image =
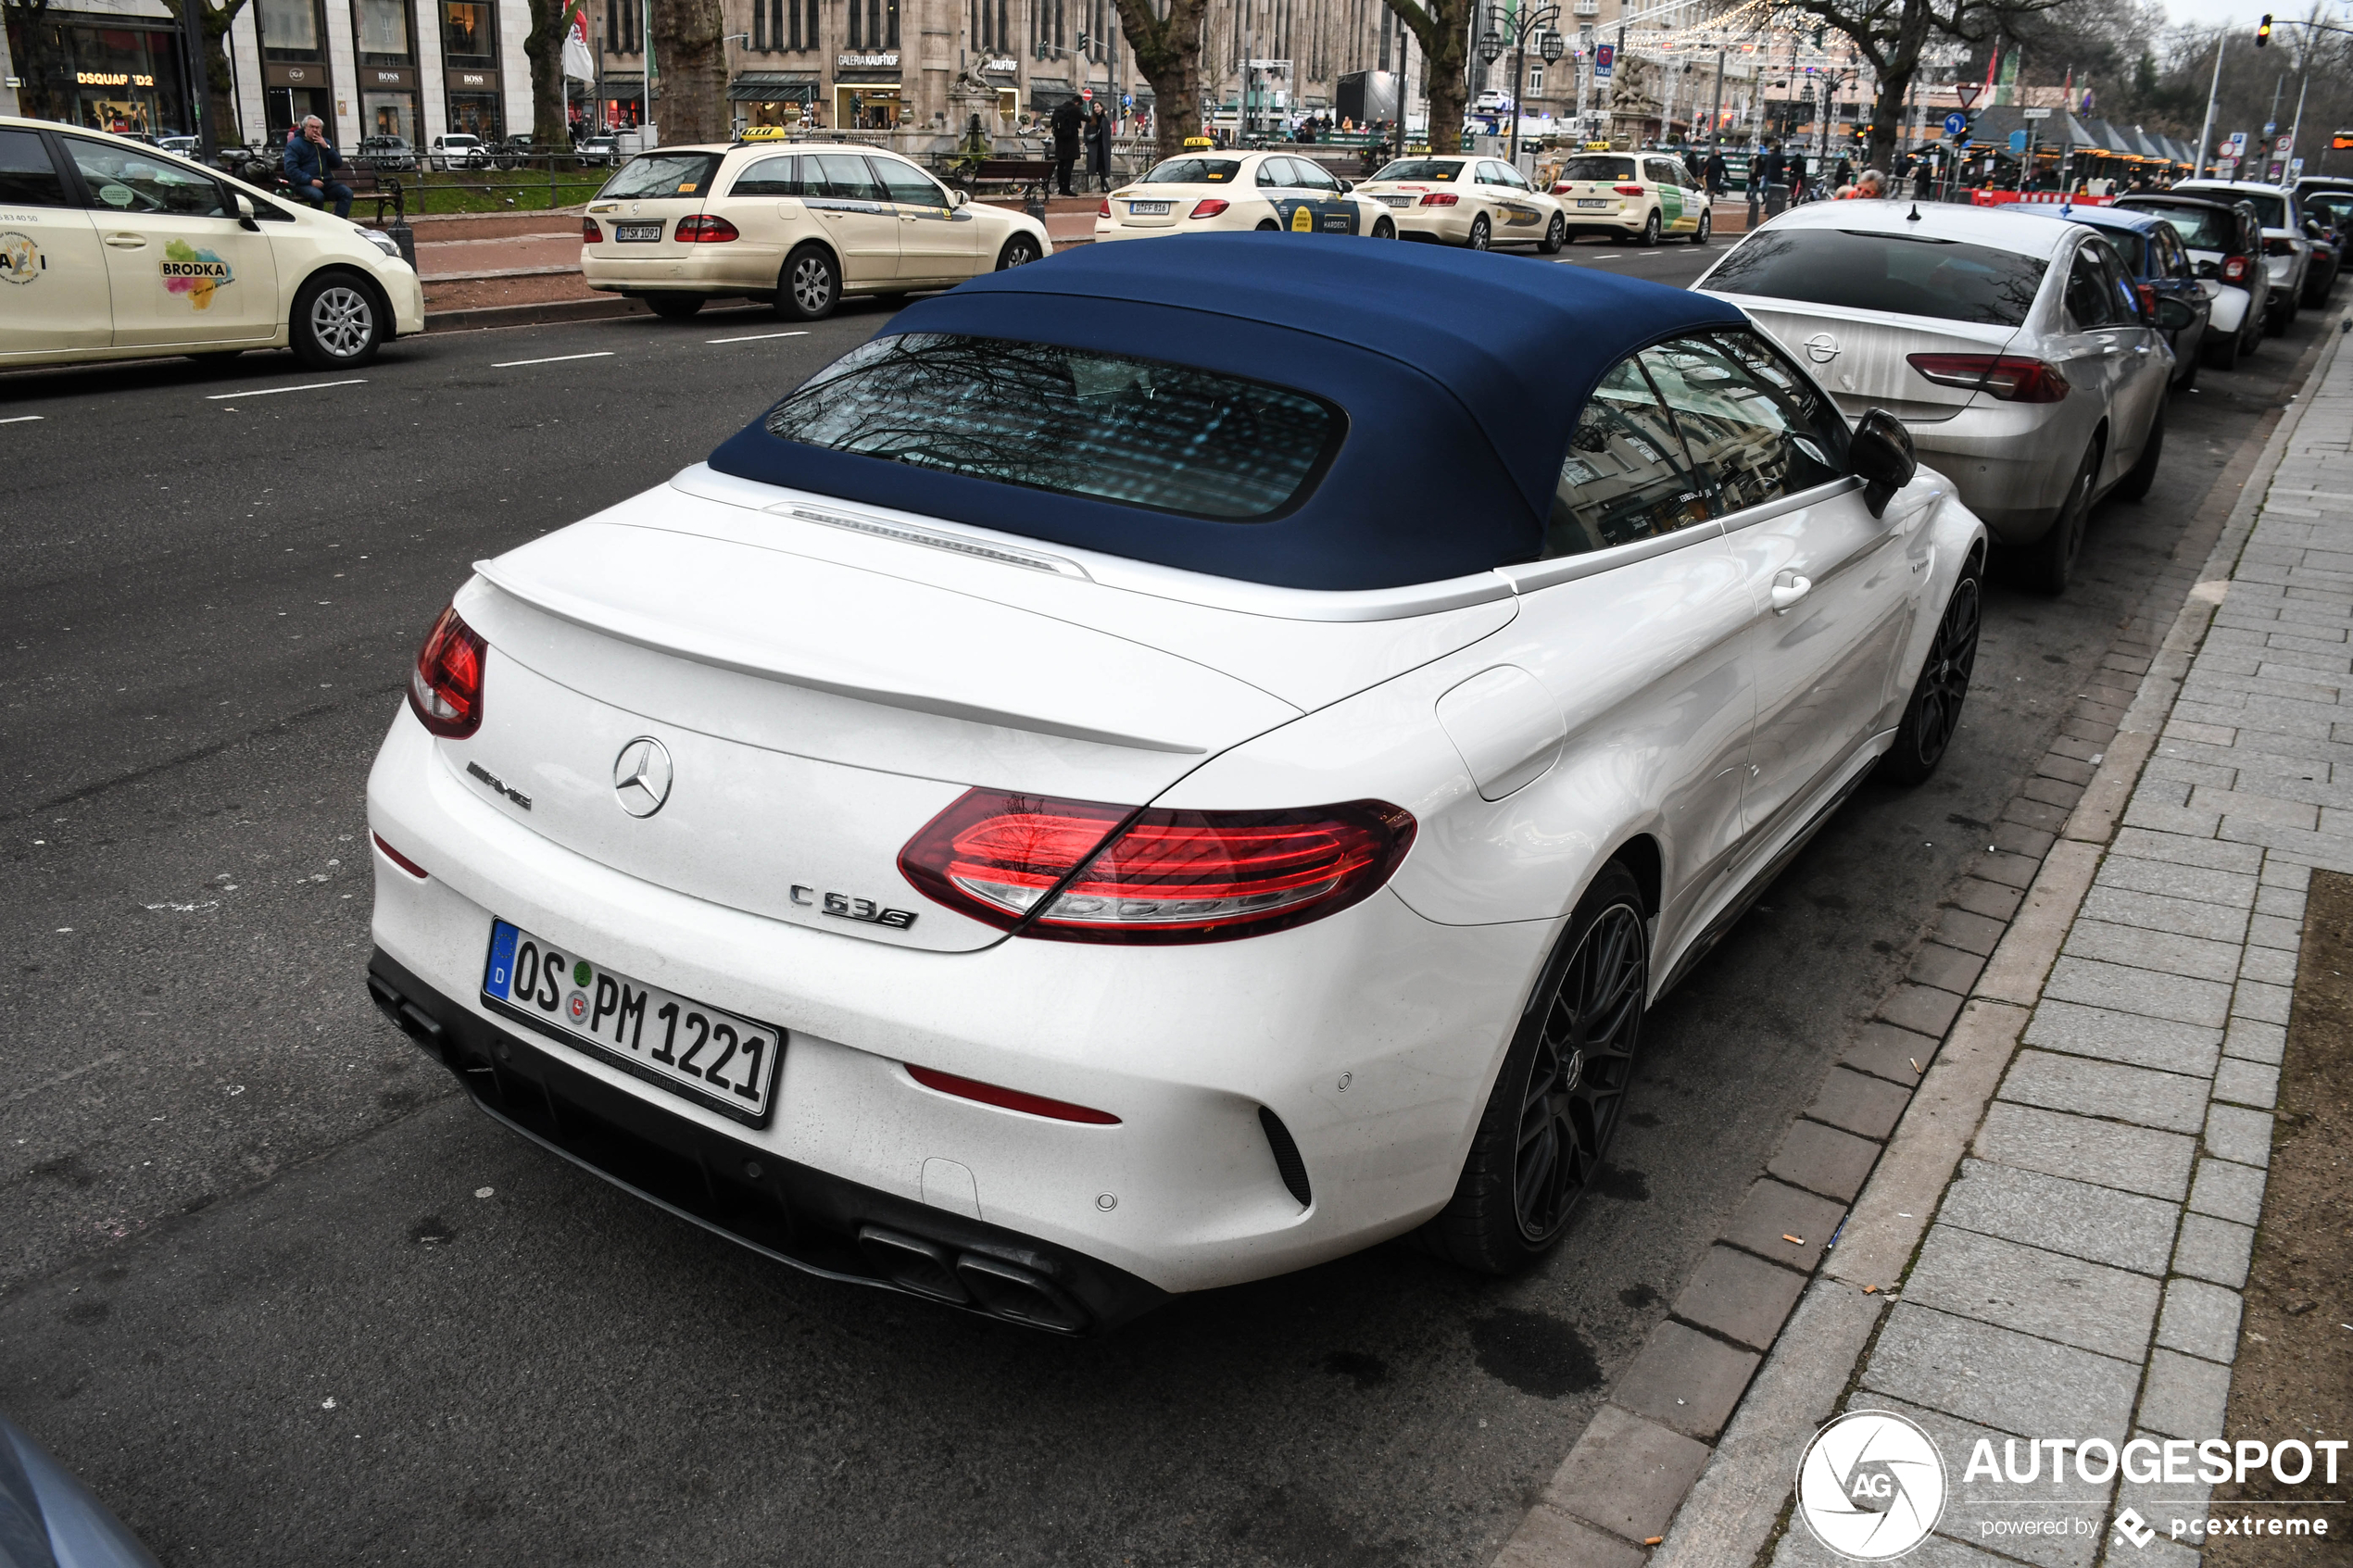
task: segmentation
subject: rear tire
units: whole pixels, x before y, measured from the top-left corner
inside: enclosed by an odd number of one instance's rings
[[[2161,457],[2165,430],[2165,407],[2160,402],[2152,420],[2143,450],[2131,469],[2118,484],[2115,494],[2121,499],[2136,502],[2145,498],[2152,487]]]
[[[1648,930],[1640,888],[1629,871],[1613,859],[1588,888],[1531,994],[1480,1122],[1452,1201],[1419,1234],[1425,1246],[1466,1268],[1494,1274],[1516,1273],[1538,1262],[1558,1244],[1581,1198],[1592,1187],[1614,1140],[1637,1058],[1648,982]]]
[[[1540,254],[1550,256],[1558,254],[1567,242],[1565,220],[1556,212],[1552,218],[1542,238],[1539,241],[1538,247]]]
[[[1647,216],[1642,228],[1635,242],[1639,245],[1645,248],[1654,247],[1659,244],[1662,229],[1659,211],[1655,207]]]
[[[669,320],[685,320],[698,314],[703,307],[704,295],[664,291],[648,294],[645,297],[649,308],[657,316]]]
[[[1956,733],[1972,673],[1982,618],[1982,572],[1978,561],[1968,562],[1940,621],[1894,743],[1880,767],[1893,779],[1906,786],[1921,784],[1933,773]]]
[[[2065,593],[2076,563],[2086,529],[2100,455],[2096,441],[2086,450],[2057,516],[2043,538],[2031,547],[2025,559],[2023,575],[2028,586],[2053,597]]]
[[[1394,240],[1398,237],[1396,229],[1392,220],[1385,216],[1377,220],[1371,232],[1371,237],[1378,240]]]
[[[1256,226],[1256,232],[1280,232],[1281,226],[1271,220],[1263,220]]]
[[[388,313],[374,289],[350,273],[331,272],[308,279],[297,292],[289,319],[290,345],[303,365],[315,370],[338,370],[366,365],[376,357],[388,327]]]
[[[828,251],[816,245],[804,245],[791,253],[781,270],[774,308],[780,317],[795,320],[818,320],[831,315],[841,298],[841,281],[837,265]]]
[[[1491,224],[1487,215],[1481,212],[1474,217],[1466,244],[1467,248],[1477,251],[1486,251],[1491,247]]]
[[[1712,236],[1712,209],[1704,207],[1700,216],[1698,227],[1692,238],[1691,243],[1695,246],[1706,246],[1710,243]]]

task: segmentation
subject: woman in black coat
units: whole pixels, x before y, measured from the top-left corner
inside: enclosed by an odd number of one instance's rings
[[[1087,162],[1088,175],[1101,182],[1099,189],[1107,194],[1112,189],[1111,171],[1114,123],[1101,102],[1096,102],[1086,131]]]

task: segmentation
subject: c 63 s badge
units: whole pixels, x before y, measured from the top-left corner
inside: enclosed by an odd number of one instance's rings
[[[36,243],[30,237],[19,232],[0,232],[0,281],[19,284],[28,284],[35,280],[46,265]]]
[[[901,930],[910,929],[917,918],[915,911],[900,909],[880,907],[871,900],[833,892],[821,892],[804,884],[792,884],[789,889],[789,897],[795,905],[816,909],[828,916]]]

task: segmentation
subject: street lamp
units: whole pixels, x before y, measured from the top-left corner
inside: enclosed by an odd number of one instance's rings
[[[1556,26],[1561,11],[1556,4],[1519,14],[1510,19],[1511,32],[1508,39],[1493,19],[1478,40],[1478,50],[1483,64],[1491,68],[1508,47],[1515,52],[1515,69],[1511,89],[1511,116],[1510,157],[1516,167],[1527,48],[1532,37],[1536,41],[1540,56],[1548,62],[1557,61],[1566,51],[1566,42]]]

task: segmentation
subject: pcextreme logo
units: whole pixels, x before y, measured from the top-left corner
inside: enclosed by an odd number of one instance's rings
[[[1796,1486],[1798,1514],[1819,1543],[1840,1556],[1861,1561],[1885,1561],[1906,1553],[1931,1533],[1944,1510],[1947,1479],[1942,1456],[1927,1434],[1911,1421],[1885,1411],[1857,1411],[1836,1419],[1818,1431],[1801,1461]]]
[[[165,285],[169,292],[188,295],[194,310],[208,309],[216,291],[235,282],[232,268],[214,252],[190,246],[185,241],[174,239],[165,245],[165,258],[159,263]]]

